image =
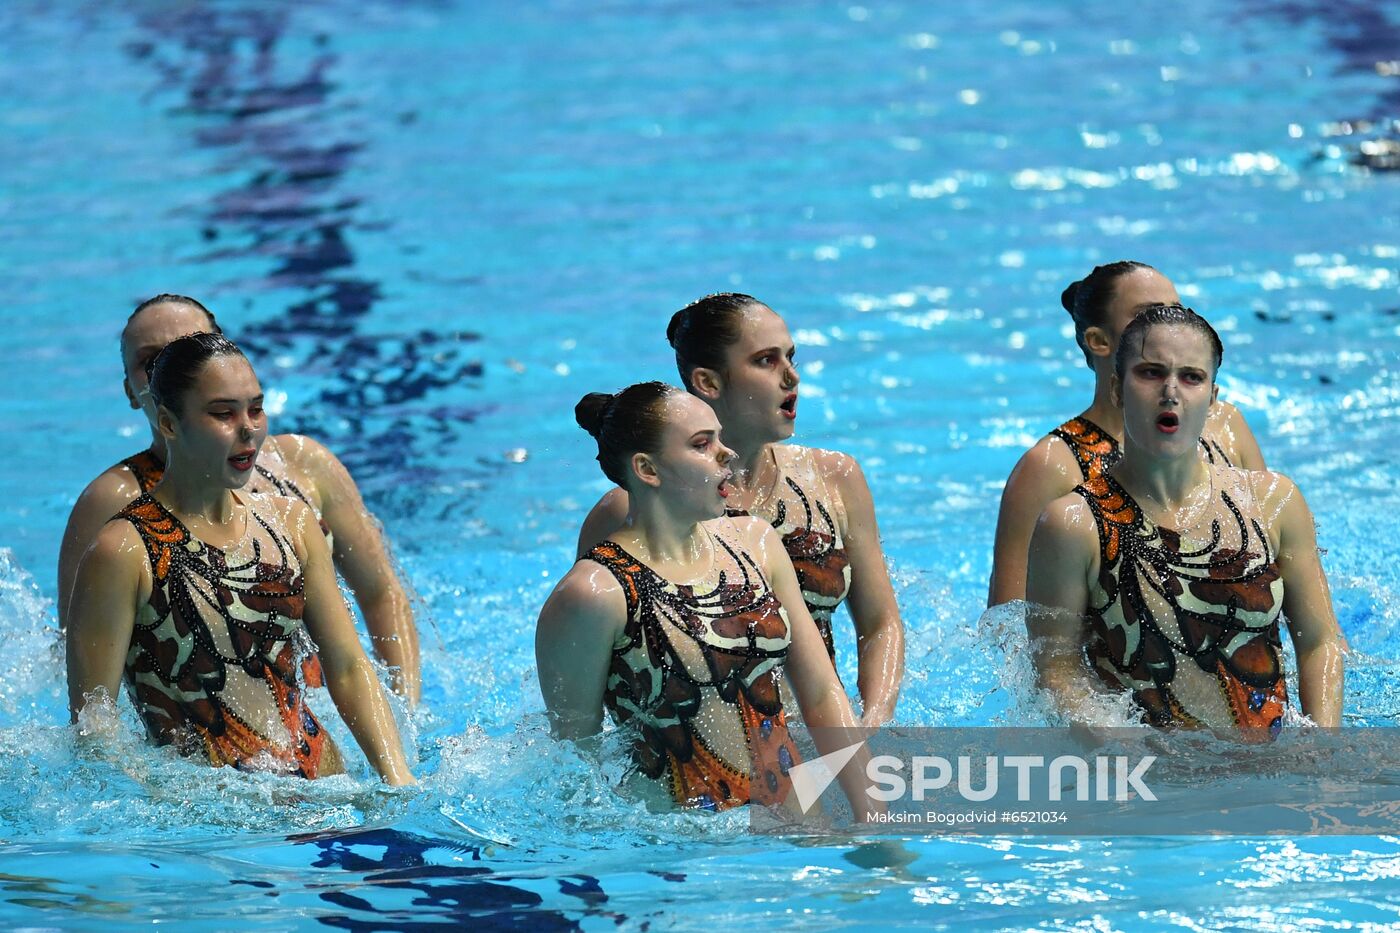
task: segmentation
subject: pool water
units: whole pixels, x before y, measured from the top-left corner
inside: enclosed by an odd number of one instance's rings
[[[870,482],[908,631],[908,671],[898,717],[910,725],[996,725],[1030,721],[1016,620],[982,612],[999,487],[1021,450],[1087,403],[1092,385],[1057,296],[1096,263],[1130,256],[1159,266],[1226,340],[1222,393],[1245,412],[1271,464],[1299,481],[1316,514],[1340,622],[1356,653],[1347,675],[1346,722],[1387,727],[1400,718],[1400,578],[1395,540],[1400,414],[1400,175],[1360,165],[1400,114],[1400,10],[1389,4],[1200,0],[1131,10],[1118,3],[1012,2],[972,10],[911,2],[752,4],[370,2],[41,4],[20,0],[0,7],[0,278],[6,283],[0,416],[12,454],[0,460],[0,783],[0,926],[42,930],[174,923],[181,929],[405,929],[457,920],[489,927],[710,929],[743,921],[799,926],[1156,929],[1380,928],[1400,922],[1400,840],[1393,838],[907,839],[879,846],[752,837],[745,814],[654,813],[613,789],[626,766],[615,734],[583,749],[549,739],[533,670],[533,619],[553,583],[570,566],[578,523],[607,486],[571,410],[582,393],[675,374],[663,330],[671,311],[707,291],[745,290],[773,304],[795,329],[803,378],[798,440],[856,454]],[[357,477],[422,602],[426,701],[404,724],[423,784],[413,793],[381,790],[365,770],[312,784],[205,769],[144,745],[129,707],[105,757],[80,751],[68,726],[52,603],[58,539],[76,494],[100,469],[146,444],[146,427],[121,396],[116,334],[136,301],[163,290],[200,296],[251,354],[271,397],[275,430],[308,432],[338,452]],[[851,626],[838,624],[843,675],[854,684]]]

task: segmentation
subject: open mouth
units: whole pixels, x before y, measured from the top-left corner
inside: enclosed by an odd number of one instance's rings
[[[788,419],[795,419],[796,415],[797,397],[796,393],[790,393],[778,407]]]
[[[731,483],[733,475],[731,471],[723,475],[717,485],[717,489],[718,495],[722,498],[728,498],[732,487]]]
[[[228,458],[228,462],[237,470],[242,471],[246,471],[252,468],[256,455],[256,450],[250,450],[246,452]]]
[[[1173,412],[1163,412],[1156,420],[1156,427],[1160,432],[1168,434],[1174,434],[1178,430],[1179,424],[1179,416]]]

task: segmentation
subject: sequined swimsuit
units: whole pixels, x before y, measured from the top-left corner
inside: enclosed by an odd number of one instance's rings
[[[1100,570],[1090,590],[1088,660],[1109,686],[1130,691],[1153,725],[1218,726],[1228,719],[1241,728],[1277,734],[1288,699],[1282,671],[1279,619],[1284,591],[1277,559],[1258,520],[1244,481],[1233,485],[1238,501],[1223,487],[1213,498],[1223,507],[1210,522],[1210,532],[1199,547],[1183,547],[1179,533],[1156,525],[1111,475],[1100,475],[1075,488],[1094,515],[1099,539]],[[1212,467],[1221,478],[1239,480],[1243,471]]]
[[[632,755],[642,773],[665,782],[675,803],[717,811],[751,802],[781,804],[791,787],[789,769],[800,760],[788,732],[781,691],[782,668],[790,643],[790,628],[785,612],[751,555],[716,534],[711,538],[720,575],[708,593],[667,581],[611,540],[596,545],[583,558],[604,566],[620,584],[626,597],[627,624],[613,646],[604,702],[616,724],[638,729]]]
[[[1076,458],[1083,480],[1088,481],[1105,473],[1122,458],[1121,445],[1112,435],[1087,418],[1077,416],[1049,433],[1064,441]],[[1200,445],[1208,462],[1213,464],[1218,462],[1228,466],[1233,465],[1217,440],[1201,437]]]
[[[165,470],[165,463],[150,450],[146,449],[119,462],[118,466],[124,466],[131,471],[142,493],[148,493],[162,480]],[[333,546],[332,532],[314,503],[290,478],[280,478],[260,462],[255,464],[255,472],[271,486],[276,495],[300,500],[312,509],[326,538],[329,546]],[[324,677],[317,654],[307,655],[303,663],[303,675],[307,685],[313,687],[324,687]],[[265,442],[264,453],[270,449],[281,459],[281,455],[274,445]]]
[[[851,582],[850,564],[836,517],[843,515],[843,507],[837,491],[828,485],[816,461],[813,449],[792,445],[772,445],[772,450],[778,471],[773,493],[756,503],[749,511],[731,509],[726,512],[733,517],[751,514],[768,522],[778,533],[793,564],[804,601],[822,637],[833,665],[836,660],[831,618],[849,593]]]
[[[132,523],[145,547],[153,579],[150,599],[138,612],[125,664],[125,683],[152,740],[191,755],[206,755],[211,764],[290,773],[312,779],[325,770],[340,771],[339,758],[304,699],[296,676],[300,662],[313,648],[302,622],[304,602],[302,569],[285,527],[260,496],[247,496],[247,530],[243,540],[226,551],[204,543],[152,495],[143,493],[112,520]]]

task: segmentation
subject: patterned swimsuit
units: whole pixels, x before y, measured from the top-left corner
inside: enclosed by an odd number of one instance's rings
[[[628,622],[613,647],[604,701],[615,723],[638,729],[632,755],[642,773],[665,782],[676,804],[718,811],[751,802],[780,804],[792,786],[787,772],[800,760],[788,732],[781,691],[782,667],[791,641],[786,614],[751,555],[717,536],[712,537],[715,559],[720,568],[717,584],[707,592],[669,582],[610,540],[596,545],[583,557],[604,566],[625,591]]]
[[[773,493],[753,506],[750,511],[727,509],[729,516],[755,515],[771,524],[780,536],[794,567],[804,601],[823,639],[831,660],[836,663],[831,617],[850,592],[851,578],[850,563],[838,525],[833,516],[843,514],[842,504],[835,490],[828,485],[817,464],[812,449],[793,445],[772,445],[778,472]]]
[[[249,493],[263,492],[300,500],[313,510],[330,547],[334,548],[332,532],[314,503],[289,477],[279,477],[259,461],[255,465],[255,473],[270,486],[270,490],[253,488],[253,483],[249,484]],[[138,484],[142,494],[148,493],[162,480],[166,465],[151,450],[147,449],[121,461],[118,465],[130,470]],[[318,656],[313,653],[305,658],[303,665],[303,674],[307,687],[324,687],[324,678]],[[265,442],[259,454],[259,460],[270,450],[285,464],[284,460],[274,444]]]
[[[313,648],[302,622],[304,603],[302,570],[285,528],[259,497],[250,496],[246,508],[248,531],[236,547],[224,551],[200,541],[152,495],[142,494],[112,520],[130,522],[142,539],[152,572],[150,601],[138,613],[125,663],[125,682],[152,740],[190,755],[206,755],[211,764],[289,773],[312,779],[324,770],[340,771],[338,754],[327,743],[320,724],[306,704],[297,677],[299,663]]]
[[[1279,619],[1284,591],[1277,560],[1260,522],[1245,515],[1253,509],[1243,483],[1236,489],[1245,509],[1223,488],[1212,498],[1221,504],[1200,547],[1183,546],[1179,533],[1156,525],[1111,475],[1100,475],[1075,488],[1094,515],[1099,538],[1100,570],[1090,592],[1088,660],[1109,686],[1130,691],[1152,725],[1214,726],[1229,718],[1238,728],[1278,733],[1288,701],[1282,670]],[[1211,468],[1218,477],[1241,477],[1233,468]]]

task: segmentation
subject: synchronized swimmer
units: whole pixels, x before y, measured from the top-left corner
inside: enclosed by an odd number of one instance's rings
[[[799,377],[788,325],[766,304],[746,294],[712,294],[675,312],[667,330],[683,389],[652,381],[581,399],[575,419],[596,439],[602,472],[616,485],[589,513],[579,533],[577,560],[542,607],[534,640],[541,693],[555,735],[578,740],[601,731],[605,714],[631,734],[635,768],[677,806],[719,810],[754,802],[791,809],[791,770],[801,761],[788,727],[797,714],[808,726],[873,727],[893,721],[904,671],[904,631],[864,474],[850,455],[787,443],[795,432]],[[305,702],[304,689],[322,680],[379,777],[392,785],[414,781],[391,713],[335,582],[338,569],[359,603],[375,652],[388,667],[394,688],[414,703],[421,693],[417,635],[405,590],[349,473],[325,447],[295,434],[269,438],[254,370],[197,300],[163,294],[139,305],[121,335],[125,393],[151,424],[152,444],[101,474],[81,495],[67,526],[59,561],[59,620],[68,640],[69,701],[75,721],[92,698],[126,686],[153,740],[212,763],[312,777],[344,771],[341,755]],[[1026,452],[1007,481],[998,518],[988,605],[1024,600],[1037,680],[1054,712],[1075,724],[1122,724],[1100,700],[1118,696],[1154,727],[1205,728],[1263,742],[1278,733],[1290,703],[1282,671],[1282,618],[1297,651],[1300,710],[1318,726],[1340,725],[1344,653],[1308,507],[1293,482],[1269,470],[1239,410],[1216,398],[1221,339],[1155,268],[1117,261],[1071,285],[1061,298],[1096,382],[1092,404]],[[845,603],[855,628],[859,718],[840,679],[832,616]],[[866,802],[855,768],[838,775],[849,800]]]

